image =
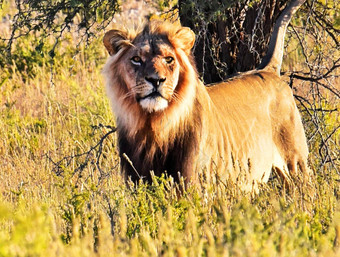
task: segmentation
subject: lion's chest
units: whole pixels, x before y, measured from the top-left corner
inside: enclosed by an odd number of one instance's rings
[[[128,138],[124,132],[120,130],[119,137],[119,144],[121,160],[121,166],[127,177],[131,177],[132,181],[137,181],[141,178],[151,181],[151,170],[157,176],[161,176],[165,171],[167,175],[171,176],[176,180],[179,178],[178,174],[188,179],[193,176],[194,170],[194,166],[193,157],[197,143],[197,137],[192,129],[187,129],[186,133],[181,136],[173,137],[171,141],[166,142],[162,142],[163,144],[156,143],[155,139],[153,135],[136,136],[135,138]]]

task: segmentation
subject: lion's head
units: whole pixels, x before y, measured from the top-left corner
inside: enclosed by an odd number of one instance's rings
[[[178,88],[179,81],[184,79],[182,75],[185,71],[183,69],[184,63],[189,61],[190,50],[193,46],[195,39],[194,33],[188,28],[182,27],[179,25],[161,22],[157,21],[153,21],[141,31],[112,30],[106,33],[104,37],[104,44],[112,58],[110,64],[105,68],[111,76],[111,80],[115,80],[113,87],[121,87],[112,90],[121,91],[118,95],[124,99],[125,103],[129,98],[131,106],[137,104],[142,109],[141,111],[149,114],[163,111],[169,107],[172,103],[182,99],[180,88]],[[112,76],[115,72],[119,73],[119,76]],[[116,103],[120,99],[115,99]],[[135,106],[136,110],[139,107]]]

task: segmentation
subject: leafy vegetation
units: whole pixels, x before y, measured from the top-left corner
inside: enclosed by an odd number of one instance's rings
[[[297,182],[294,190],[287,191],[278,177],[273,177],[269,184],[263,186],[258,195],[245,194],[230,182],[218,182],[208,185],[202,182],[204,190],[191,186],[185,189],[180,185],[175,185],[168,177],[155,178],[152,185],[141,184],[137,186],[125,183],[119,172],[113,117],[105,93],[101,70],[107,56],[101,41],[101,33],[91,44],[79,43],[76,38],[66,33],[55,50],[53,62],[49,54],[50,48],[45,46],[38,51],[31,43],[36,37],[30,34],[17,40],[13,48],[13,62],[9,63],[0,54],[0,157],[0,256],[232,256],[340,256],[340,183],[336,165],[326,171],[316,169],[321,159],[317,147],[311,149],[311,166],[317,170],[311,187]],[[330,130],[339,124],[338,116],[327,114],[325,127]],[[0,29],[5,37],[8,32],[5,24],[1,24]],[[44,45],[53,47],[55,42],[46,38]],[[10,10],[1,13],[1,20]],[[314,129],[307,129],[310,138]],[[337,108],[333,105],[326,108]]]

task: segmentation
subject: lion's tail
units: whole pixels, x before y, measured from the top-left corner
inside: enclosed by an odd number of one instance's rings
[[[287,27],[292,17],[299,8],[306,0],[292,0],[289,5],[285,8],[277,20],[275,24],[273,32],[269,43],[269,47],[266,55],[263,59],[259,67],[259,69],[269,70],[278,73],[279,76],[282,62],[283,54],[284,40]]]

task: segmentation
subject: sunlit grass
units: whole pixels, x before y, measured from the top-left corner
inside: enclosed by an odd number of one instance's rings
[[[232,183],[219,183],[203,186],[204,190],[191,186],[184,190],[165,177],[155,178],[152,186],[141,183],[138,187],[125,183],[119,172],[115,133],[111,133],[104,141],[101,158],[97,161],[98,147],[88,155],[79,155],[89,151],[111,129],[100,124],[114,126],[114,121],[105,92],[101,69],[106,57],[100,38],[87,48],[80,48],[80,53],[74,54],[74,46],[70,37],[60,48],[53,65],[47,54],[42,59],[37,54],[27,70],[18,70],[28,59],[19,59],[12,65],[1,68],[0,141],[0,256],[225,256],[340,256],[340,243],[339,176],[334,169],[326,173],[318,172],[313,181],[315,188],[297,183],[295,190],[286,191],[278,179],[274,179],[262,188],[258,195],[249,195],[239,191]],[[25,48],[21,52],[32,53],[28,37],[17,46]],[[65,157],[69,158],[55,165]]]

